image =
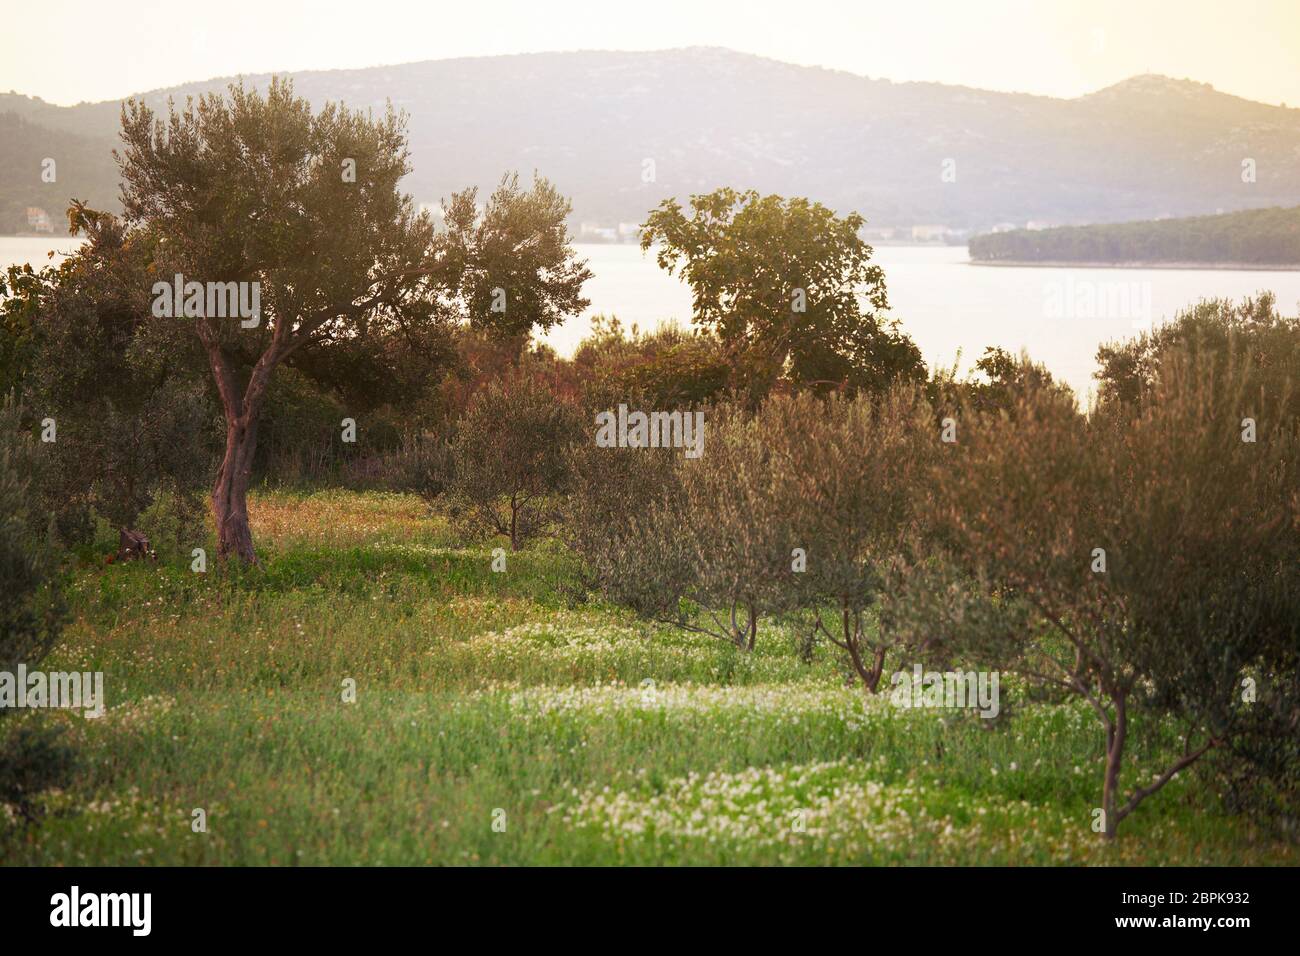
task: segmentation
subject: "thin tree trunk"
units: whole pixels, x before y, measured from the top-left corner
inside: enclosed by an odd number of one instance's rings
[[[213,486],[212,501],[218,532],[218,554],[222,560],[232,555],[245,562],[256,563],[247,506],[247,493],[250,483],[260,418],[272,374],[277,366],[303,345],[329,320],[344,315],[358,317],[384,300],[377,294],[363,302],[349,301],[301,317],[295,333],[294,322],[276,315],[269,345],[253,366],[246,387],[240,394],[233,365],[222,344],[220,333],[204,316],[196,319],[195,328],[207,354],[219,395],[227,428],[226,451]]]
[[[212,502],[218,538],[218,557],[224,561],[232,556],[245,563],[256,563],[247,506],[247,494],[251,479],[259,422],[271,374],[285,352],[274,345],[256,362],[242,396],[238,391],[233,368],[219,341],[199,320],[199,328],[216,381],[227,428],[225,453],[213,485]]]
[[[842,609],[842,630],[845,641],[843,646],[847,649],[852,665],[870,693],[876,694],[883,669],[885,651],[883,647],[877,648],[873,651],[872,665],[868,668],[862,654],[862,630],[860,614],[851,614],[846,605]]]
[[[1117,805],[1117,799],[1121,766],[1127,731],[1126,704],[1124,696],[1115,697],[1115,717],[1112,727],[1108,729],[1106,763],[1103,791],[1102,807],[1104,820],[1104,836],[1107,841],[1114,840],[1119,820],[1119,811]]]
[[[248,424],[237,421],[227,423],[226,452],[214,483],[212,494],[212,502],[218,535],[218,557],[223,560],[233,556],[246,563],[256,563],[257,558],[253,544],[247,504],[247,493],[251,480],[252,463],[256,448],[257,421]]]
[[[883,671],[883,667],[885,659],[885,647],[879,647],[874,651],[873,660],[873,664],[870,673],[870,681],[869,686],[872,693],[877,692]]]
[[[866,666],[856,639],[851,635],[847,635],[847,648],[853,668],[863,682],[869,692],[875,694],[878,676],[873,677],[872,671]]]

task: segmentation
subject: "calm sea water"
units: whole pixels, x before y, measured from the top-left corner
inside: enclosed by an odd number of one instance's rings
[[[1138,330],[1173,318],[1178,311],[1205,297],[1238,298],[1271,289],[1285,312],[1293,315],[1300,306],[1300,272],[1221,270],[992,267],[971,265],[965,247],[877,247],[875,259],[884,269],[892,311],[932,365],[968,369],[987,346],[998,345],[1014,353],[1025,350],[1084,397],[1090,392],[1098,344],[1134,336]],[[668,320],[689,325],[691,306],[689,287],[657,267],[652,256],[631,245],[578,244],[577,249],[595,274],[584,290],[592,305],[585,314],[548,333],[546,340],[562,354],[569,354],[589,329],[592,314],[612,315],[648,329]],[[0,267],[17,262],[44,264],[51,249],[66,253],[76,247],[78,239],[0,237]]]
[[[1176,313],[1203,298],[1239,298],[1266,290],[1274,291],[1284,312],[1294,315],[1300,306],[1300,272],[1284,271],[998,267],[971,265],[966,247],[877,246],[874,259],[884,269],[892,314],[919,346],[927,362],[937,366],[969,369],[988,346],[1000,346],[1017,355],[1023,348],[1085,399],[1092,387],[1098,345],[1136,335],[1140,330],[1173,318]],[[588,314],[611,314],[648,328],[671,318],[688,325],[691,311],[690,288],[656,266],[653,256],[632,245],[578,245],[595,275],[584,289],[592,304]],[[570,350],[589,328],[588,315],[553,332],[547,338],[561,353]]]
[[[35,269],[52,262],[56,264],[81,245],[84,239],[61,236],[53,236],[40,238],[0,236],[0,271],[12,264],[30,263]],[[53,259],[47,258],[51,251],[56,252]]]

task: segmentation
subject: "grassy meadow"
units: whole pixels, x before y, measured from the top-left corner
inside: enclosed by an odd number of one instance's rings
[[[504,574],[491,571],[493,542],[468,547],[417,497],[332,491],[309,494],[261,492],[252,503],[262,567],[237,573],[192,573],[188,559],[120,565],[82,564],[69,591],[74,620],[44,669],[104,671],[109,711],[96,721],[66,712],[15,715],[13,721],[62,721],[81,758],[73,786],[44,794],[36,823],[0,819],[0,859],[9,864],[413,864],[1295,864],[1295,850],[1225,811],[1194,768],[1140,806],[1109,847],[1090,828],[1101,790],[1102,734],[1085,702],[1036,699],[1021,685],[1003,681],[1001,717],[991,722],[963,712],[901,709],[852,685],[837,650],[822,645],[805,661],[792,627],[764,622],[752,655],[706,637],[639,622],[617,608],[573,602],[573,569],[563,549],[547,542],[509,556]],[[1148,778],[1182,747],[1172,726],[1139,722],[1127,757],[1126,784]],[[193,809],[206,811],[207,832],[192,830]],[[355,681],[355,702],[344,701],[347,680]]]

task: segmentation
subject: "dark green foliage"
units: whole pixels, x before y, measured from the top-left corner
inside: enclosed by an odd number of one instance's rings
[[[661,410],[692,408],[720,399],[731,386],[734,373],[717,338],[704,331],[688,332],[669,322],[650,332],[644,332],[635,327],[626,330],[618,319],[596,316],[593,320],[591,333],[580,343],[571,361],[573,371],[585,392],[587,404],[594,408],[611,408],[636,396],[641,408]]]
[[[20,408],[9,398],[0,409],[0,671],[14,673],[19,663],[34,668],[47,656],[60,635],[66,616],[55,551],[33,487],[49,471],[43,449],[21,425]],[[71,773],[74,753],[61,741],[59,729],[48,726],[40,715],[15,722],[7,720],[0,724],[0,803],[12,804],[25,817],[32,816],[31,796],[48,787],[65,784]]]
[[[41,715],[14,722],[13,726],[0,726],[0,804],[13,805],[24,820],[31,821],[37,815],[33,799],[39,793],[52,787],[65,786],[72,778],[79,764],[78,753],[67,741],[62,727],[51,723]]]
[[[184,494],[171,487],[160,484],[149,504],[139,515],[135,523],[135,528],[147,538],[150,548],[159,559],[189,563],[194,548],[209,548],[209,535],[206,523],[207,510],[201,497],[193,494]]]
[[[977,375],[966,384],[964,402],[978,411],[991,411],[999,409],[1009,412],[1017,403],[1019,397],[1029,392],[1056,389],[1064,393],[1068,387],[1054,382],[1051,373],[1043,366],[1032,363],[1024,354],[1019,359],[999,347],[987,347],[983,356],[974,364]]]
[[[455,194],[446,206],[446,232],[439,236],[441,282],[465,304],[470,323],[504,337],[526,335],[535,329],[543,333],[590,303],[580,295],[583,283],[592,276],[585,263],[574,258],[565,221],[572,208],[549,181],[535,176],[531,190],[521,189],[517,173],[504,176],[480,212],[474,187]]]
[[[37,355],[36,328],[41,291],[47,278],[46,270],[35,271],[28,263],[21,266],[9,266],[4,275],[0,275],[0,395],[15,395],[21,398],[23,387]]]
[[[1160,263],[1221,263],[1294,266],[1300,264],[1300,207],[1249,210],[1212,216],[1065,227],[1039,230],[1014,230],[973,237],[968,246],[974,261],[1001,262]]]
[[[1236,728],[1221,750],[1212,754],[1209,766],[1212,781],[1219,786],[1229,809],[1271,824],[1294,840],[1300,831],[1300,717],[1300,648],[1292,648],[1289,654],[1283,653],[1271,668],[1254,673],[1256,698],[1251,706],[1239,709]]]
[[[36,486],[49,471],[42,452],[50,446],[40,444],[22,425],[20,408],[9,398],[0,409],[0,670],[11,671],[19,664],[36,665],[49,653],[60,633],[64,619],[64,607],[59,587],[57,558],[36,493]]]
[[[53,418],[58,439],[43,446],[50,465],[39,490],[46,507],[56,514],[60,531],[69,542],[89,540],[94,515],[104,516],[117,527],[129,527],[163,485],[193,497],[209,473],[218,445],[216,407],[205,384],[204,358],[189,334],[177,323],[161,323],[149,320],[149,242],[129,239],[115,220],[75,204],[70,213],[74,228],[87,234],[89,242],[60,266],[17,276],[0,308],[12,330],[21,323],[26,329],[20,350],[26,355],[22,370],[11,378],[21,382],[29,423]]]
[[[731,369],[715,348],[711,348],[705,341],[692,339],[673,345],[648,360],[611,373],[604,382],[606,392],[615,396],[638,394],[646,396],[647,407],[659,410],[697,407],[722,395],[730,379]]]
[[[858,235],[865,221],[855,213],[841,218],[819,203],[726,188],[691,197],[689,217],[675,200],[667,200],[649,214],[640,238],[643,250],[657,248],[658,265],[670,271],[678,269],[693,291],[694,323],[714,333],[725,348],[738,385],[758,400],[783,378],[799,388],[881,391],[896,380],[923,380],[925,367],[916,345],[883,315],[888,305],[882,269],[870,262],[872,250]]]
[[[1131,340],[1103,345],[1097,353],[1100,402],[1134,405],[1150,402],[1161,371],[1183,353],[1205,357],[1207,374],[1222,378],[1231,365],[1246,362],[1242,416],[1255,414],[1264,398],[1281,402],[1280,411],[1294,421],[1300,421],[1300,318],[1283,316],[1277,310],[1275,297],[1267,292],[1239,303],[1218,299],[1206,300],[1178,314],[1173,321]]]

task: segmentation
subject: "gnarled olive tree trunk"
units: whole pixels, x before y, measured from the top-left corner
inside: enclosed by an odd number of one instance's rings
[[[271,373],[288,352],[278,331],[271,348],[259,358],[242,393],[238,390],[232,365],[216,336],[208,331],[200,319],[200,331],[216,381],[226,424],[226,448],[212,488],[212,504],[218,539],[218,557],[223,561],[231,557],[250,564],[257,561],[250,528],[247,500],[257,442],[258,429]]]
[[[212,503],[218,538],[218,557],[224,560],[232,555],[245,562],[256,563],[256,558],[248,516],[247,493],[250,482],[253,457],[255,453],[258,423],[237,415],[233,418],[227,413],[227,428],[226,449],[213,486]]]

